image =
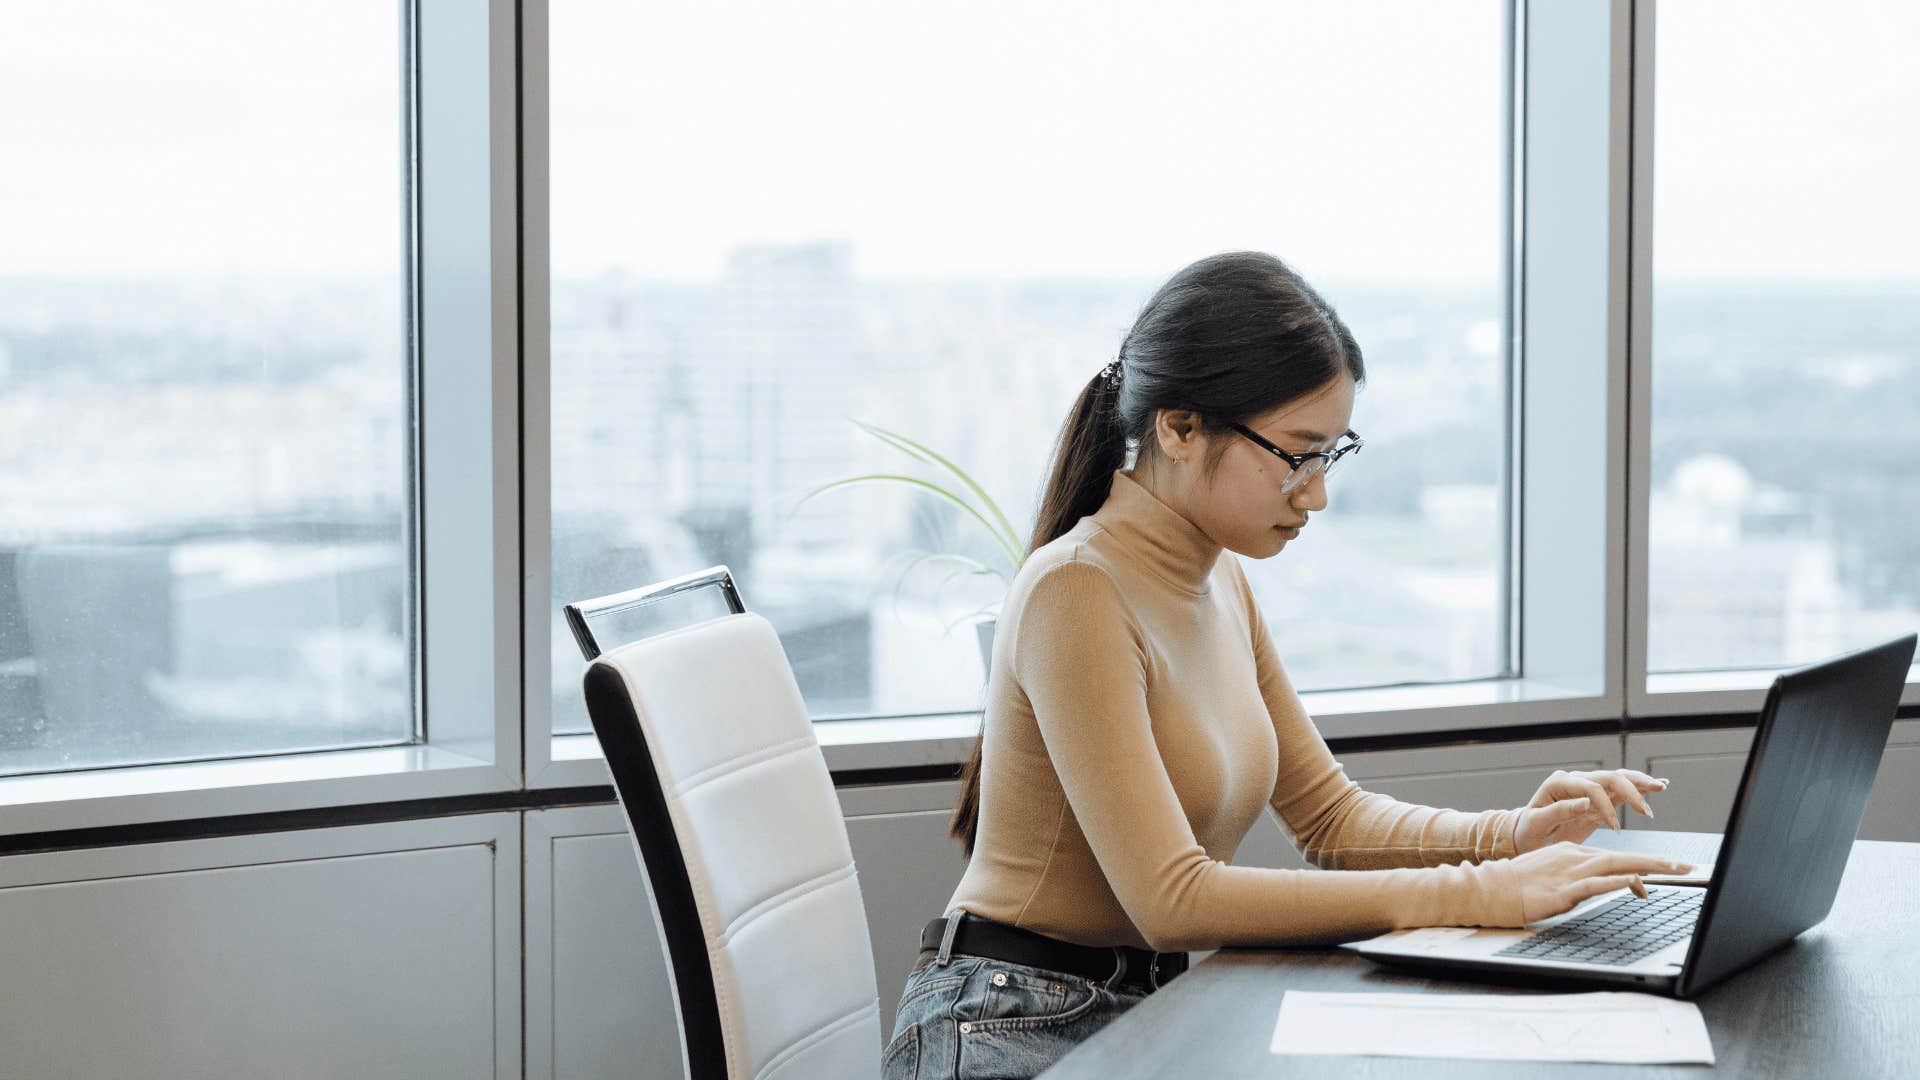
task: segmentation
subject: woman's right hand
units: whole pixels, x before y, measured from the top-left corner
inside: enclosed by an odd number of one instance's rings
[[[1516,856],[1510,862],[1518,876],[1525,921],[1529,923],[1565,912],[1591,896],[1627,886],[1643,899],[1647,896],[1639,875],[1684,873],[1692,867],[1666,857],[1606,850],[1562,841]]]

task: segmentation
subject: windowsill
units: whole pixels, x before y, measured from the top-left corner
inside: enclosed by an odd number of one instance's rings
[[[1648,675],[1643,700],[1632,704],[1631,714],[1642,717],[1661,717],[1756,712],[1763,707],[1767,691],[1777,674],[1793,669],[1793,665],[1777,668],[1665,673]],[[1900,699],[1902,705],[1920,704],[1920,663],[1909,669],[1907,684]]]
[[[1591,689],[1581,690],[1534,679],[1521,678],[1302,693],[1300,698],[1324,737],[1330,739],[1478,731],[1483,729],[1618,718],[1618,707]]]
[[[515,788],[508,772],[478,758],[434,746],[403,746],[0,778],[0,834],[11,835],[498,792]],[[1520,679],[1305,693],[1301,699],[1327,739],[1485,732],[1489,729],[1619,718],[1620,707],[1596,695],[1533,680]],[[965,761],[980,727],[977,712],[922,717],[843,720],[818,723],[815,730],[830,769],[837,773],[953,766]],[[1735,671],[1650,676],[1646,707],[1632,709],[1635,716],[1703,715],[1758,710],[1774,671]],[[528,786],[540,788],[599,785],[608,783],[598,741],[586,734],[552,737],[550,762]],[[1920,664],[1916,666],[1902,703],[1920,703]]]
[[[1618,709],[1594,695],[1533,680],[1518,679],[1305,693],[1301,699],[1327,739],[1479,731],[1487,729],[1618,717]],[[819,721],[814,729],[831,772],[843,772],[959,765],[965,761],[979,732],[979,713],[959,713],[925,717]],[[556,787],[608,782],[598,742],[592,734],[558,735],[551,740],[551,765],[539,785]]]
[[[435,746],[413,745],[188,763],[0,777],[0,835],[34,833],[473,794],[502,788],[502,772],[486,761]]]
[[[814,730],[830,770],[837,772],[957,765],[965,761],[979,732],[979,713],[957,713],[931,716],[842,720],[815,723]],[[563,734],[551,738],[551,763],[539,786],[562,787],[609,783],[599,742],[593,734]]]

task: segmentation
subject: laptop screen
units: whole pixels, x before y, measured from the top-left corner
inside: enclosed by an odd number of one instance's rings
[[[1683,971],[1680,993],[1687,996],[1741,969],[1820,921],[1830,910],[1860,824],[1915,649],[1916,635],[1779,675],[1770,690],[1724,836],[1714,874]]]

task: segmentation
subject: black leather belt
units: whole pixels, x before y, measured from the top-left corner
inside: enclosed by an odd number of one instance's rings
[[[1112,979],[1116,984],[1150,992],[1188,969],[1187,952],[1156,952],[1125,946],[1098,947],[1070,943],[960,911],[961,924],[954,932],[951,952],[1069,973],[1102,982]],[[937,953],[947,930],[947,918],[936,918],[928,923],[921,934],[921,954]]]

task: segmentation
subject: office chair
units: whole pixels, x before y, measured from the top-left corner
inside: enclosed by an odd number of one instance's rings
[[[880,1020],[869,932],[844,821],[808,715],[777,635],[764,618],[747,612],[727,568],[718,567],[687,577],[565,607],[567,622],[590,665],[583,680],[586,704],[637,848],[669,962],[688,1075],[694,1080],[843,1080],[879,1076]],[[708,586],[720,589],[731,613],[626,643],[603,653],[588,622]]]

